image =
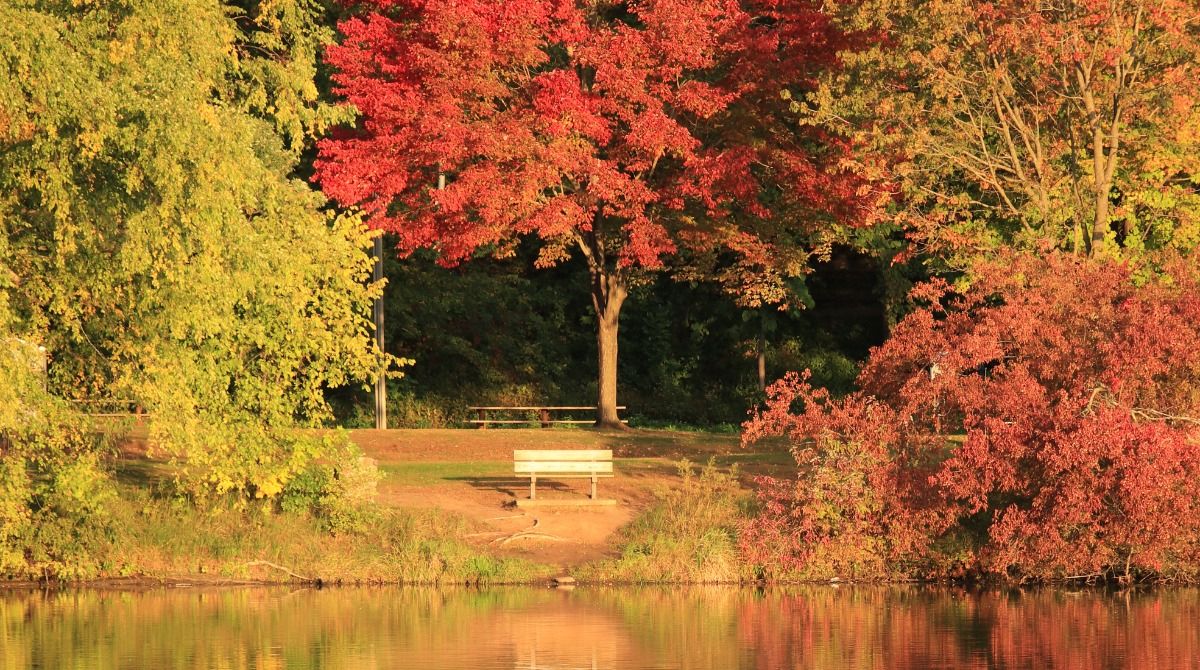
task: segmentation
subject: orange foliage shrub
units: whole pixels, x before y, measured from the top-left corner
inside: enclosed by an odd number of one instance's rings
[[[747,439],[784,434],[791,438],[800,473],[795,483],[764,482],[761,513],[746,529],[746,549],[754,559],[766,559],[760,546],[769,541],[791,569],[825,569],[822,547],[837,547],[838,556],[870,555],[881,573],[947,574],[959,567],[1016,578],[1117,577],[1126,580],[1142,575],[1194,579],[1200,567],[1200,275],[1194,258],[1172,262],[1147,281],[1126,264],[1061,256],[1042,258],[1011,256],[977,267],[966,287],[955,290],[940,280],[919,287],[912,296],[924,305],[897,325],[889,341],[874,351],[859,377],[861,391],[834,402],[794,377],[775,385],[767,408],[748,424]]]

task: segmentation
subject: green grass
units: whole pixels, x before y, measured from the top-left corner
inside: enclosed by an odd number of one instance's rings
[[[736,435],[740,433],[740,426],[732,423],[705,424],[701,425],[683,422],[651,419],[639,416],[631,416],[628,420],[631,427],[639,429],[695,433],[705,434]]]
[[[312,515],[272,512],[263,503],[240,507],[211,502],[206,510],[179,498],[157,496],[144,486],[120,482],[118,499],[109,505],[114,538],[101,560],[101,578],[138,577],[156,579],[270,580],[287,581],[291,577],[282,571],[253,563],[262,560],[285,567],[299,576],[328,583],[363,583],[367,582],[469,584],[529,582],[550,576],[552,569],[525,560],[493,557],[465,543],[464,536],[477,529],[459,515],[439,510],[405,510],[374,507],[363,511],[363,523],[351,531],[333,534]],[[125,468],[131,477],[139,468]]]
[[[511,461],[475,460],[471,461],[401,462],[387,462],[378,464],[390,484],[410,486],[425,486],[485,479],[506,479],[514,477]],[[790,454],[785,452],[741,452],[712,456],[710,460],[718,467],[727,469],[736,466],[787,466],[794,462]],[[629,473],[643,472],[662,474],[675,474],[678,469],[677,461],[662,457],[648,456],[644,457],[614,459],[615,468],[620,472]]]
[[[765,452],[753,453],[747,452],[714,456],[713,460],[716,465],[723,467],[730,467],[734,465],[749,464],[778,465],[794,465],[795,461],[790,452]]]
[[[401,485],[423,486],[458,481],[471,481],[492,478],[513,477],[512,462],[492,461],[468,461],[466,462],[422,462],[380,463],[379,468],[386,476],[386,482]]]

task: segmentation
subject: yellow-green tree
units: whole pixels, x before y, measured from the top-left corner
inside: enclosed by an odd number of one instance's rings
[[[179,460],[181,480],[195,493],[213,492],[271,497],[322,448],[320,442],[294,434],[293,427],[320,424],[328,415],[322,389],[371,377],[382,361],[369,340],[370,263],[367,232],[356,218],[328,214],[322,197],[292,175],[305,143],[344,113],[321,103],[315,83],[317,50],[330,38],[319,4],[306,0],[224,3],[214,0],[168,0],[152,2],[18,1],[0,5],[0,295],[12,314],[0,328],[48,350],[47,388],[58,397],[125,399],[150,411],[152,441]]]
[[[1193,0],[1066,0],[1050,3],[1027,0],[866,0],[847,4],[847,25],[877,37],[876,48],[845,54],[847,67],[828,79],[826,89],[813,102],[814,115],[847,128],[861,144],[891,159],[917,239],[939,251],[987,253],[1002,244],[1028,248],[1059,247],[1079,254],[1136,256],[1148,250],[1200,245],[1200,173],[1195,158],[1200,145],[1200,9]]]

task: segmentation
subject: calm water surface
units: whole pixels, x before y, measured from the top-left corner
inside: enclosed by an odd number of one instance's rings
[[[581,588],[571,591],[529,588],[434,590],[408,588],[282,589],[277,588],[39,591],[0,591],[0,669],[174,669],[463,668],[548,669],[751,668],[854,669],[1009,668],[1147,669],[1200,668],[1200,591],[1184,589],[1128,593],[1081,591],[974,592],[921,588],[814,587],[763,591],[731,588]]]

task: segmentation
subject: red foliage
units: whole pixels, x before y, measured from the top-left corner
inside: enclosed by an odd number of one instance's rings
[[[771,387],[766,407],[747,427],[743,440],[751,441],[779,435],[788,436],[800,472],[795,480],[759,478],[760,513],[741,533],[743,551],[747,558],[779,576],[807,578],[851,577],[868,578],[884,576],[922,557],[930,540],[949,525],[928,477],[933,474],[920,459],[929,449],[922,436],[906,429],[893,408],[860,393],[835,402],[826,391],[809,386],[806,375],[791,373]]]
[[[863,223],[878,202],[864,195],[862,180],[840,167],[846,143],[799,127],[779,91],[800,86],[836,63],[836,51],[850,44],[815,0],[647,0],[625,3],[598,3],[581,0],[373,0],[368,13],[341,23],[345,42],[328,50],[338,92],[362,112],[359,126],[322,142],[315,172],[325,191],[341,204],[364,208],[372,226],[396,232],[402,252],[430,246],[450,265],[467,258],[477,249],[533,233],[560,246],[580,244],[579,235],[600,237],[589,249],[624,266],[657,267],[682,244],[702,249],[725,248],[769,265],[772,244],[748,244],[732,213],[766,217],[784,208],[818,213],[788,220]],[[765,190],[780,194],[769,209],[758,195]],[[448,178],[444,192],[434,189],[440,172]],[[723,220],[722,225],[700,225],[697,220]],[[558,252],[546,255],[548,264],[564,257]]]
[[[937,281],[913,292],[930,303],[901,321],[886,344],[874,351],[859,379],[863,392],[792,419],[807,424],[804,436],[841,428],[845,412],[874,403],[887,406],[842,433],[848,441],[873,442],[886,433],[886,466],[918,477],[927,471],[914,463],[934,466],[927,483],[943,502],[945,517],[984,526],[978,549],[980,569],[1039,578],[1101,573],[1128,577],[1132,571],[1196,574],[1200,537],[1200,278],[1194,258],[1176,263],[1151,280],[1139,280],[1125,264],[1055,255],[1048,258],[1009,257],[977,267],[968,286],[956,293]],[[781,431],[774,406],[752,423],[751,435]],[[775,390],[777,403],[792,391],[784,385]],[[881,486],[877,493],[894,497],[894,486]],[[769,508],[764,524],[780,524]]]

